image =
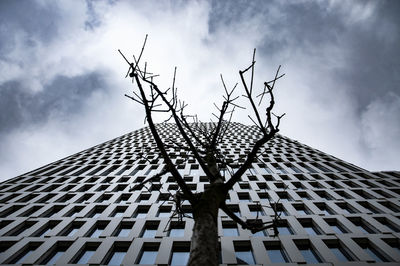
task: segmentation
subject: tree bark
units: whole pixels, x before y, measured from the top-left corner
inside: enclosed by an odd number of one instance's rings
[[[217,227],[218,210],[221,202],[225,201],[226,194],[223,192],[222,185],[213,183],[202,195],[198,202],[193,207],[193,216],[195,221],[191,243],[191,250],[188,265],[191,266],[218,265],[219,248],[218,247],[218,225]]]

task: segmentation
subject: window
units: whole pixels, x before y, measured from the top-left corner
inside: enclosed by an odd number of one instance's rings
[[[249,202],[250,200],[250,195],[247,193],[238,193],[238,197],[240,202]]]
[[[72,217],[78,214],[84,207],[85,206],[77,206],[73,207],[66,215],[63,216],[68,217]]]
[[[372,206],[370,203],[363,201],[361,202],[356,202],[366,209],[375,214],[376,213],[381,213],[381,211],[377,209],[378,208]]]
[[[321,233],[320,231],[315,225],[311,219],[304,219],[300,220],[299,221],[304,229],[307,233],[307,234],[312,235],[320,235]]]
[[[122,194],[120,198],[116,201],[116,203],[120,203],[123,204],[128,203],[128,201],[131,195],[129,194]]]
[[[329,200],[333,198],[324,190],[320,191],[314,191],[318,196],[324,199]]]
[[[97,218],[101,215],[105,208],[104,206],[97,206],[89,213],[88,217],[93,218]]]
[[[278,200],[282,202],[292,201],[292,198],[288,196],[287,192],[278,192],[277,194],[280,199]]]
[[[151,223],[146,223],[142,232],[141,237],[144,238],[154,238],[156,234],[158,227],[158,223],[153,223],[149,222]]]
[[[303,215],[311,214],[310,213],[310,211],[306,208],[305,207],[303,204],[295,204],[294,207],[298,213],[298,214]]]
[[[329,241],[329,239],[326,243],[331,252],[336,256],[339,261],[344,262],[350,261],[354,261],[353,255],[348,250],[343,244],[344,243],[340,243],[337,241]]]
[[[95,201],[99,203],[100,203],[108,201],[111,197],[113,195],[109,194],[104,194],[97,200]]]
[[[42,217],[50,217],[56,214],[62,209],[66,206],[63,205],[56,205],[54,206],[47,211],[46,210],[43,214],[39,215]],[[51,196],[53,197],[56,195]]]
[[[145,206],[147,207],[139,206],[135,214],[134,215],[135,218],[145,218],[147,215],[149,208],[150,207]]]
[[[321,263],[322,261],[322,260],[317,254],[313,248],[312,248],[308,242],[306,243],[296,243],[297,247],[298,247],[300,252],[303,256],[303,257],[307,264],[308,263]]]
[[[259,231],[251,234],[254,236],[259,237],[268,236],[267,232],[264,230],[260,230],[262,231]]]
[[[370,244],[368,240],[364,239],[361,239],[356,241],[365,252],[373,259],[377,262],[388,262],[389,260],[373,246]]]
[[[146,245],[146,242],[143,247],[139,257],[137,261],[137,264],[155,264],[156,259],[158,252],[158,246],[150,245]]]
[[[16,241],[0,241],[0,257],[2,256],[2,252],[3,253],[16,243]]]
[[[289,262],[288,256],[282,247],[279,242],[264,242],[265,247],[267,251],[268,256],[272,264],[273,263],[282,263]]]
[[[236,216],[240,217],[241,216],[240,212],[239,207],[238,205],[227,205],[228,209],[233,212]]]
[[[334,220],[326,220],[326,221],[337,234],[341,234],[349,232],[343,227],[343,226],[338,223],[336,219],[332,219]]]
[[[353,218],[349,219],[353,224],[365,234],[376,233],[376,229],[369,224],[364,221],[359,217],[351,217]]]
[[[21,214],[18,215],[18,217],[28,217],[35,212],[42,208],[42,206],[34,206],[30,208],[26,211]]]
[[[44,235],[51,231],[60,221],[50,221],[47,225],[43,227],[38,231],[34,234],[34,236],[39,237],[44,237]]]
[[[181,246],[182,245],[178,246],[174,246],[172,250],[170,261],[170,265],[186,265],[189,259],[190,252],[190,248],[189,245]]]
[[[385,217],[375,217],[375,221],[376,220],[387,227],[390,230],[394,232],[400,232],[400,230],[398,226],[399,225],[397,225],[393,222]]]
[[[195,164],[192,164],[190,170],[189,175],[198,175],[200,173],[199,169],[199,165]]]
[[[168,208],[160,208],[158,213],[157,216],[158,217],[170,217],[171,213],[169,212],[171,212],[171,208],[170,207]]]
[[[172,237],[182,237],[184,236],[184,232],[185,224],[184,222],[180,223],[171,223],[170,229],[168,235]]]
[[[237,225],[236,223],[223,222],[222,227],[223,231],[223,235],[226,236],[238,236],[239,234],[238,230]]]
[[[238,243],[234,243],[235,254],[237,261],[238,264],[244,264],[246,265],[251,264],[255,264],[255,262],[252,250],[249,242],[236,242]]]
[[[147,202],[150,198],[150,194],[141,194],[136,201],[136,202],[140,203],[141,202]]]
[[[114,212],[109,216],[114,217],[122,217],[125,212],[127,208],[128,207],[117,207]]]
[[[345,214],[348,214],[355,213],[355,210],[352,208],[346,203],[338,203],[337,206],[341,208]]]
[[[22,249],[22,251],[13,259],[8,263],[12,264],[19,264],[24,262],[26,258],[34,252],[41,244],[41,242],[33,242],[35,243],[30,243]]]
[[[94,238],[98,238],[104,230],[107,224],[108,223],[97,223],[92,229],[87,236],[88,237]]]
[[[315,203],[315,204],[324,215],[332,215],[334,214],[332,210],[331,209],[327,207],[325,203]]]
[[[133,225],[133,223],[122,223],[117,229],[114,233],[113,235],[115,236],[122,237],[128,237],[132,229]]]
[[[40,264],[44,264],[51,265],[55,264],[58,260],[66,251],[71,244],[71,242],[57,242],[55,246],[48,256],[44,258],[44,260],[40,262]]]
[[[256,217],[265,215],[265,214],[260,206],[254,205],[250,205],[249,208],[251,216]]]
[[[80,264],[87,264],[88,262],[96,251],[99,245],[100,244],[94,243],[88,243],[80,253],[77,258],[73,261],[73,263]]]
[[[6,233],[6,236],[17,236],[24,232],[25,231],[33,226],[36,222],[31,221],[27,221],[20,224],[14,228],[10,231]]]
[[[279,222],[277,228],[279,234],[282,235],[293,235],[293,233],[292,229],[288,226],[287,222],[282,220],[282,221]]]
[[[278,212],[278,215],[283,216],[288,216],[288,214],[286,210],[284,208],[282,204],[276,203],[272,203],[271,206],[273,208],[277,211],[275,212]]]
[[[74,236],[76,232],[80,229],[83,223],[73,223],[73,224],[66,229],[66,230],[61,233],[61,236]]]
[[[354,197],[348,193],[342,190],[335,190],[336,193],[342,197],[346,199],[354,199]]]
[[[309,200],[312,198],[306,193],[308,192],[297,192],[297,193],[299,196],[300,197],[304,200]],[[297,182],[293,182],[292,184],[294,185],[295,183],[297,184],[301,184]]]
[[[400,240],[396,238],[383,238],[385,239],[381,239],[385,242],[392,248],[395,249],[400,255]]]
[[[128,248],[128,246],[118,246],[114,247],[108,257],[106,264],[109,265],[121,265],[124,258],[127,252]]]

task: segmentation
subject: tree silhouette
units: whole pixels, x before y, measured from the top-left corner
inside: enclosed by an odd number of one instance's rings
[[[157,145],[158,151],[163,158],[164,168],[157,174],[136,185],[131,189],[140,189],[155,180],[166,174],[170,174],[179,187],[177,191],[170,194],[170,198],[175,204],[175,210],[171,218],[178,218],[181,222],[184,216],[188,216],[182,208],[182,202],[187,200],[191,204],[194,222],[190,255],[188,265],[218,265],[218,229],[217,224],[218,210],[222,209],[233,221],[254,233],[269,228],[274,228],[275,235],[277,232],[276,226],[281,214],[277,210],[277,204],[270,202],[268,207],[273,208],[274,216],[267,223],[257,218],[244,220],[239,217],[227,207],[226,200],[228,193],[257,159],[265,144],[278,133],[281,118],[285,115],[276,116],[272,111],[275,105],[274,92],[276,81],[285,75],[279,74],[280,66],[278,68],[273,79],[263,84],[261,91],[257,94],[253,88],[255,61],[255,48],[250,66],[239,72],[240,79],[244,94],[240,96],[235,96],[238,83],[232,89],[228,89],[221,74],[221,79],[224,92],[222,105],[216,107],[218,112],[212,115],[216,118],[215,122],[209,123],[202,123],[194,116],[185,114],[186,103],[178,99],[175,83],[176,72],[175,68],[171,87],[164,90],[159,88],[155,81],[156,76],[148,71],[147,62],[142,68],[140,64],[147,39],[147,34],[138,57],[134,55],[132,63],[119,49],[119,52],[129,66],[126,77],[131,78],[134,86],[134,90],[131,95],[126,96],[144,107],[146,121]],[[236,102],[240,97],[244,97],[250,106],[248,116],[260,134],[257,140],[251,143],[252,147],[242,160],[233,160],[224,156],[220,146],[225,137],[235,110],[246,110]],[[207,176],[209,184],[202,192],[192,192],[178,169],[178,165],[173,160],[169,151],[172,146],[186,151],[186,158],[194,158]],[[155,113],[168,113],[168,118],[166,122],[172,121],[176,126],[180,135],[184,140],[184,146],[165,138],[160,134],[159,127],[155,122],[153,117]],[[266,100],[266,110],[259,109]],[[245,74],[250,74],[250,81],[246,81]],[[146,159],[145,150],[141,156]]]

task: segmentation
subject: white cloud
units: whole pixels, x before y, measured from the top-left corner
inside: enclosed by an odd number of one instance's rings
[[[362,116],[363,139],[366,144],[368,150],[367,151],[368,158],[372,163],[371,168],[379,169],[383,167],[395,170],[395,167],[398,167],[398,158],[400,158],[400,144],[399,140],[400,132],[400,121],[397,116],[400,112],[400,96],[393,93],[389,93],[369,104]]]

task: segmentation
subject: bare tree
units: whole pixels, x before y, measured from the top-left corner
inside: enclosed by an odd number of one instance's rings
[[[194,225],[191,243],[191,251],[188,265],[218,265],[218,229],[217,224],[218,210],[222,209],[231,219],[246,229],[250,230],[254,233],[267,228],[273,228],[276,233],[276,225],[279,218],[279,214],[276,208],[277,204],[269,204],[275,214],[269,222],[264,222],[259,219],[244,220],[233,213],[226,205],[227,194],[257,159],[257,157],[265,144],[275,136],[279,130],[280,121],[284,114],[279,116],[274,115],[272,111],[275,105],[274,92],[276,81],[282,77],[279,73],[279,66],[273,79],[263,84],[261,91],[257,94],[253,88],[255,61],[255,48],[250,66],[239,72],[240,78],[244,93],[242,96],[235,96],[238,83],[232,89],[228,89],[221,74],[221,79],[224,90],[222,106],[216,105],[218,112],[213,114],[216,118],[215,122],[206,124],[199,121],[196,116],[190,116],[185,114],[186,103],[178,99],[175,83],[176,72],[175,68],[171,87],[164,90],[159,88],[154,79],[157,75],[150,73],[145,62],[142,68],[140,64],[147,39],[147,34],[140,52],[131,62],[119,49],[120,53],[129,66],[126,77],[130,77],[134,86],[134,90],[131,95],[125,95],[144,107],[145,117],[164,163],[164,169],[156,175],[151,177],[134,187],[134,189],[141,188],[147,183],[166,174],[170,174],[179,187],[178,191],[171,196],[176,208],[173,215],[182,220],[185,214],[181,207],[183,201],[188,200],[192,207]],[[253,143],[250,151],[245,157],[244,161],[227,160],[220,148],[221,141],[226,137],[227,131],[231,124],[232,115],[235,110],[246,109],[236,103],[239,97],[244,97],[249,104],[249,117],[259,132],[259,138]],[[196,160],[208,178],[209,186],[202,192],[192,192],[188,186],[169,153],[170,147],[177,147],[186,150],[188,155]],[[169,114],[167,121],[173,121],[185,143],[184,147],[161,136],[159,129],[153,118],[154,114],[160,112]],[[265,109],[260,111],[260,105],[267,100]],[[224,175],[225,171],[230,172],[226,181]],[[250,81],[246,81],[245,75],[250,75]]]

